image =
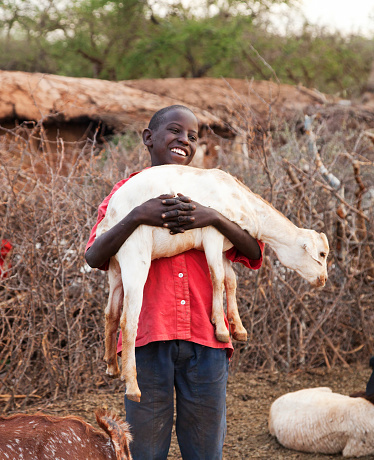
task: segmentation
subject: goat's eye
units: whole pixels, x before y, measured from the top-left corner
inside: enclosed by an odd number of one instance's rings
[[[326,257],[326,253],[324,252],[320,252],[320,257],[325,258]]]

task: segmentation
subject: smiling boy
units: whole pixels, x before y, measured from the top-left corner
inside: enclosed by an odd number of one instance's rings
[[[210,321],[212,305],[212,287],[208,266],[203,252],[194,249],[175,256],[152,261],[144,291],[142,308],[139,320],[136,343],[136,360],[139,384],[142,394],[141,403],[136,403],[125,398],[126,418],[131,426],[134,439],[131,449],[134,460],[159,460],[167,458],[170,445],[174,408],[174,388],[176,396],[176,432],[183,460],[205,459],[210,460],[221,459],[223,444],[226,432],[226,389],[228,374],[228,362],[233,350],[232,344],[217,342],[214,333],[214,328]],[[165,195],[147,201],[134,209],[120,222],[96,239],[96,228],[105,215],[108,203],[113,193],[135,174],[118,183],[100,206],[97,223],[93,228],[86,249],[86,260],[91,267],[107,269],[109,260],[140,224],[169,228],[170,233],[184,232],[189,229],[212,225],[233,243],[234,247],[225,254],[231,261],[240,262],[252,269],[257,269],[261,266],[263,245],[238,226],[213,209],[192,201],[189,197]],[[150,153],[152,166],[170,164],[189,165],[196,151],[198,136],[198,122],[196,116],[186,106],[174,105],[157,111],[143,133],[143,141]],[[117,351],[121,351],[120,341]]]

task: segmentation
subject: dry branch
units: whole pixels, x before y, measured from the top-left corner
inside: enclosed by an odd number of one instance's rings
[[[113,383],[106,378],[103,360],[104,310],[107,299],[107,275],[97,270],[88,270],[84,260],[84,249],[90,230],[96,219],[96,208],[115,183],[124,176],[147,165],[143,150],[118,150],[117,146],[109,142],[104,147],[93,144],[83,147],[71,165],[66,152],[67,145],[59,141],[56,157],[51,162],[46,151],[28,149],[35,133],[34,128],[28,133],[25,129],[19,142],[20,128],[8,134],[8,140],[0,139],[0,218],[0,237],[10,239],[13,245],[11,260],[12,267],[7,277],[0,279],[0,403],[2,410],[21,407],[34,398],[54,399],[103,386],[109,389],[120,382]],[[254,145],[250,157],[233,160],[228,148],[221,156],[222,167],[240,178],[255,192],[266,198],[271,197],[274,206],[297,224],[300,218],[305,226],[323,231],[327,234],[332,250],[329,262],[329,280],[324,290],[313,290],[300,277],[281,266],[270,249],[266,249],[263,267],[255,273],[238,266],[238,298],[241,315],[250,337],[247,344],[235,344],[236,351],[231,362],[231,370],[276,369],[291,371],[304,367],[350,365],[353,361],[367,359],[373,351],[374,314],[372,310],[373,277],[364,260],[372,263],[373,233],[373,216],[360,208],[356,188],[370,187],[369,175],[357,169],[353,173],[351,160],[344,157],[346,164],[345,176],[350,178],[343,199],[334,188],[317,179],[314,158],[308,173],[301,169],[297,154],[304,146],[305,138],[301,138],[294,153],[283,158],[270,135],[264,144]],[[363,240],[351,238],[347,244],[346,264],[341,264],[337,257],[335,228],[338,218],[332,207],[326,204],[336,199],[344,205],[347,212],[348,236],[355,234],[357,219],[348,219],[354,216],[361,218],[367,228]],[[371,175],[374,162],[370,160],[364,166]],[[13,152],[21,150],[20,163],[15,162]],[[360,248],[363,243],[370,249],[365,252]]]

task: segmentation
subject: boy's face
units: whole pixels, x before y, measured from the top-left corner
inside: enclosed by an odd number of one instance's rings
[[[174,164],[187,165],[191,162],[196,151],[198,135],[198,123],[194,114],[189,111],[181,109],[172,109],[165,114],[164,119],[156,130],[145,129],[143,133],[143,139],[151,154],[152,166],[168,164]]]

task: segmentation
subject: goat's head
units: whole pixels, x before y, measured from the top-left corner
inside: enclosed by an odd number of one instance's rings
[[[298,245],[302,247],[297,249],[301,252],[300,259],[298,260],[299,265],[295,270],[315,287],[323,287],[327,280],[327,259],[329,252],[329,246],[327,238],[324,233],[318,233],[313,230],[304,229],[302,232],[301,240],[298,241]]]
[[[313,230],[303,229],[299,229],[299,234],[295,241],[291,242],[288,248],[284,247],[277,251],[277,255],[282,264],[296,271],[301,276],[316,287],[323,287],[327,280],[327,259],[329,252],[329,246],[327,238],[324,233],[318,233]]]

